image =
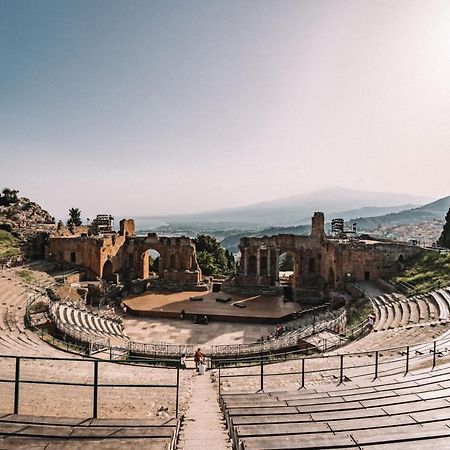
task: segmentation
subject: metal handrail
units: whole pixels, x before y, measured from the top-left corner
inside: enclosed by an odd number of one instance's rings
[[[176,382],[169,384],[156,384],[142,383],[138,384],[108,383],[101,383],[99,380],[99,364],[125,364],[122,362],[83,358],[59,358],[53,357],[31,356],[0,355],[0,359],[15,359],[15,374],[14,379],[0,379],[0,383],[14,383],[14,405],[13,414],[19,414],[20,398],[20,386],[24,384],[49,385],[74,386],[93,388],[92,407],[92,418],[98,418],[98,387],[126,388],[142,388],[175,389],[175,417],[178,418],[179,414],[180,365],[178,359],[176,366],[171,368],[165,367],[166,370],[176,370]],[[24,360],[81,362],[92,364],[93,370],[93,382],[60,381],[40,380],[25,380],[20,378],[21,362]],[[137,359],[126,365],[133,365],[141,362],[143,368],[149,361],[145,359],[141,360]]]

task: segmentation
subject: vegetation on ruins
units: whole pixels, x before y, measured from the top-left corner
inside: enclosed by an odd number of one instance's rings
[[[17,276],[18,276],[24,281],[27,283],[32,284],[36,281],[31,271],[24,269],[17,272]]]
[[[218,274],[226,275],[230,274],[234,268],[234,256],[227,250],[225,250],[217,239],[209,235],[199,234],[196,239],[193,240],[196,247],[198,263],[204,275],[220,275]]]
[[[18,198],[17,195],[20,191],[8,188],[4,188],[1,195],[0,196],[0,206],[8,206],[10,205],[18,202]]]
[[[293,271],[293,258],[291,254],[290,253],[286,253],[283,259],[280,258],[280,262],[279,269],[281,271]]]
[[[438,288],[439,286],[450,285],[450,254],[446,254],[433,251],[428,251],[421,256],[412,266],[408,268],[399,276],[395,277],[393,281],[406,287],[410,293],[417,293],[426,292]]]
[[[69,227],[73,226],[77,227],[82,225],[81,214],[81,213],[80,209],[76,208],[70,208],[69,211],[69,218],[67,222],[67,226]]]
[[[372,304],[368,298],[364,297],[360,297],[352,300],[346,304],[347,324],[347,330],[358,325],[366,319],[372,310]]]
[[[9,232],[5,230],[0,230],[0,261],[4,259],[8,258],[12,256],[16,256],[20,254],[19,240],[15,237]]]
[[[445,218],[445,222],[442,233],[437,243],[438,243],[439,246],[450,249],[450,207]]]

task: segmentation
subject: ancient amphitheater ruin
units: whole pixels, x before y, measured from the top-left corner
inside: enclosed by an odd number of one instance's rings
[[[63,230],[46,240],[46,259],[15,267],[4,267],[0,273],[0,448],[97,448],[200,449],[206,445],[213,449],[385,449],[450,448],[450,288],[443,286],[419,295],[403,295],[382,279],[422,249],[404,244],[350,240],[326,237],[321,213],[313,216],[311,236],[282,235],[260,238],[242,238],[240,248],[242,257],[235,278],[226,280],[204,279],[198,265],[194,246],[189,238],[165,238],[154,235],[136,236],[133,221],[122,221],[119,232],[85,230],[67,236]],[[371,302],[374,316],[350,328],[346,326],[346,310],[338,302],[344,295],[365,296]],[[293,255],[294,270],[290,280],[293,300],[284,302],[278,267],[279,255],[287,252]],[[206,354],[208,372],[198,375],[192,358],[198,345]],[[160,256],[158,271],[152,273],[148,251],[157,250]],[[180,364],[183,354],[187,355],[187,369]],[[128,297],[124,297],[121,283],[127,286]]]

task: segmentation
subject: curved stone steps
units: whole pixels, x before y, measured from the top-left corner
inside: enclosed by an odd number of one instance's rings
[[[430,315],[428,305],[426,301],[421,298],[416,298],[415,301],[417,303],[419,310],[419,316],[421,321],[429,321],[430,319]]]
[[[412,301],[409,301],[410,311],[410,324],[415,324],[419,323],[420,319],[420,313],[419,308],[416,302]]]
[[[388,303],[390,304],[385,304],[385,306],[387,314],[387,318],[383,327],[384,331],[392,327],[391,326],[394,321],[395,316],[395,312],[393,307],[392,304]]]
[[[431,292],[430,294],[434,300],[438,307],[439,311],[439,320],[444,321],[448,320],[449,316],[449,310],[447,304],[437,292]]]
[[[409,302],[408,302],[404,300],[400,300],[399,303],[402,310],[402,318],[400,324],[400,326],[405,327],[407,326],[410,320],[411,308],[410,310]]]
[[[391,306],[394,310],[394,318],[390,326],[391,329],[399,327],[401,323],[403,316],[403,310],[400,305],[399,302],[395,301],[391,303]]]

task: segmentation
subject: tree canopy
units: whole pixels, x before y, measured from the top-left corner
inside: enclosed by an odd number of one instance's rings
[[[69,218],[67,222],[67,226],[73,226],[77,227],[82,225],[81,215],[81,211],[77,208],[70,208],[69,211]]]
[[[234,257],[229,251],[224,249],[218,240],[212,236],[200,234],[194,241],[197,253],[197,260],[204,275],[228,275],[234,268]]]
[[[0,196],[0,206],[8,206],[11,204],[17,203],[18,199],[17,195],[20,191],[8,188],[4,188],[1,195]]]
[[[449,248],[450,250],[450,207],[445,218],[445,222],[442,233],[438,241],[438,245],[442,247]]]

